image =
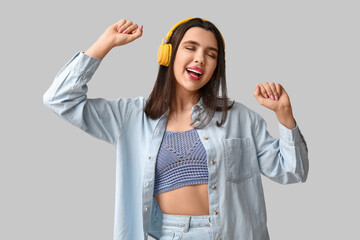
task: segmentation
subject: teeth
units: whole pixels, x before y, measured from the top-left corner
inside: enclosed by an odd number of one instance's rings
[[[200,75],[202,75],[202,73],[193,69],[187,69],[187,71],[195,72],[196,73]]]

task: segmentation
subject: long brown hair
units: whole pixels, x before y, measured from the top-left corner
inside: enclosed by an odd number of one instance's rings
[[[216,111],[222,111],[221,123],[217,122],[217,126],[222,126],[226,120],[227,116],[227,111],[233,106],[234,102],[230,103],[229,99],[227,95],[225,67],[225,53],[224,42],[221,34],[214,24],[208,21],[205,21],[199,18],[194,18],[178,26],[167,42],[172,44],[172,51],[170,63],[168,67],[160,65],[157,78],[153,89],[147,101],[144,112],[151,118],[154,119],[161,117],[169,108],[172,112],[172,103],[175,92],[175,78],[173,69],[173,65],[178,47],[187,30],[193,27],[199,27],[214,33],[218,44],[218,52],[217,65],[212,77],[211,78],[208,83],[198,90],[199,95],[202,99],[204,108],[200,115],[205,115],[201,122],[196,125],[195,128],[203,128],[211,121]],[[220,90],[221,88],[221,94],[219,97]]]

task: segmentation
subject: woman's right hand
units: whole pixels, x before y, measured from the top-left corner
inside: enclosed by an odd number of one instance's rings
[[[142,31],[143,27],[141,24],[139,28],[137,24],[136,24],[131,21],[125,19],[121,19],[120,21],[113,25],[107,28],[106,30],[100,38],[102,37],[106,39],[107,37],[113,43],[113,47],[124,45],[133,41],[138,38],[142,36]]]
[[[143,30],[143,26],[137,27],[139,26],[131,21],[127,21],[126,19],[121,19],[120,21],[108,27],[105,31],[99,38],[85,53],[90,56],[100,59],[103,59],[108,52],[114,47],[124,45],[129,43],[133,41],[142,36]]]

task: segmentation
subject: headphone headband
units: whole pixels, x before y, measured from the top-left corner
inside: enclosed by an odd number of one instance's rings
[[[196,18],[188,18],[184,19],[175,24],[170,30],[167,34],[165,39],[163,40],[165,40],[171,37],[173,33],[177,28],[178,27],[182,24],[190,20],[194,19]],[[201,19],[205,21],[207,20]]]

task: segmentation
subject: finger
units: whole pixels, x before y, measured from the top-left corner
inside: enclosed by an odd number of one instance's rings
[[[124,34],[128,33],[129,34],[135,33],[135,31],[138,27],[138,25],[137,24],[133,24],[127,28],[123,31]]]
[[[116,27],[116,31],[119,32],[119,29],[128,21],[125,19],[121,19],[120,21],[115,24]]]
[[[269,95],[268,95],[266,90],[264,86],[262,85],[264,84],[258,84],[258,85],[260,89],[260,91],[263,97],[267,99],[268,97],[269,99]]]
[[[282,93],[282,88],[280,84],[278,83],[275,84],[276,92],[278,93],[279,97],[279,99]]]
[[[255,98],[256,97],[260,97],[261,94],[260,89],[257,83],[256,85],[254,93]]]
[[[133,41],[138,38],[142,36],[143,32],[143,25],[139,25],[141,26],[139,27],[135,30],[136,32],[132,34],[128,35],[130,41]]]
[[[256,86],[254,93],[254,96],[258,101],[260,104],[264,101],[265,98],[263,96],[261,92],[261,89],[259,85],[257,83]]]
[[[274,94],[273,93],[271,87],[270,87],[268,82],[264,82],[266,83],[262,84],[265,89],[267,94],[269,97],[270,98],[273,100],[275,100]]]
[[[269,86],[273,94],[274,98],[273,100],[278,100],[279,98],[279,93],[278,93],[274,82],[270,82],[272,83],[269,83]]]
[[[127,33],[126,30],[127,28],[133,24],[133,22],[129,20],[130,21],[128,21],[123,25],[120,27],[118,33]]]
[[[141,31],[140,29],[141,32],[143,28],[143,25],[139,25],[141,26],[136,28],[136,29],[131,32],[133,34],[137,32],[139,28],[141,27]]]

